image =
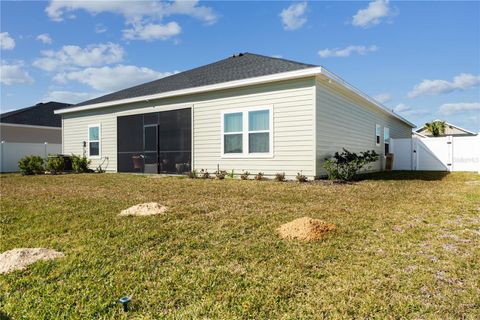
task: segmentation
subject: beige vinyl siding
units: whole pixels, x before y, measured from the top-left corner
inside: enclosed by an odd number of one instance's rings
[[[379,162],[373,165],[371,170],[379,170],[382,164],[384,149],[383,132],[385,127],[390,128],[390,138],[407,138],[411,137],[411,128],[405,123],[372,105],[342,90],[334,85],[318,79],[316,87],[316,103],[317,107],[316,114],[316,171],[318,176],[326,174],[322,167],[323,160],[333,155],[337,151],[341,151],[343,147],[350,151],[356,152],[369,150],[373,150],[382,155]],[[381,125],[381,142],[379,146],[376,145],[376,124]]]
[[[218,164],[221,169],[238,173],[245,170],[255,174],[261,171],[268,175],[273,175],[278,172],[284,172],[292,178],[299,171],[312,178],[315,174],[314,165],[315,153],[314,129],[315,121],[314,114],[315,82],[314,77],[268,84],[160,100],[72,113],[63,115],[64,153],[83,154],[83,141],[88,141],[88,125],[101,124],[101,157],[108,157],[108,171],[116,171],[117,157],[117,147],[116,132],[117,116],[151,112],[156,112],[188,107],[192,107],[193,127],[192,137],[193,153],[193,167],[198,170],[207,169],[211,172],[215,171]],[[221,158],[221,115],[223,110],[250,108],[248,107],[273,106],[273,158],[225,159]],[[92,168],[104,161],[93,159]]]

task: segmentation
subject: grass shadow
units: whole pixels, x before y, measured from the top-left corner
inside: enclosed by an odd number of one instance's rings
[[[442,180],[451,173],[444,171],[383,171],[381,172],[376,172],[361,174],[355,179],[356,181],[373,180],[414,180],[433,181]]]

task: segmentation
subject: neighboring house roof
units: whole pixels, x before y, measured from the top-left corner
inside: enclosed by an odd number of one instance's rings
[[[315,67],[315,65],[306,64],[292,61],[248,53],[243,53],[203,66],[146,83],[122,90],[83,102],[75,106],[81,106],[130,98],[144,96],[178,90],[203,86],[250,78]]]
[[[4,113],[0,115],[0,122],[3,123],[26,125],[44,126],[53,127],[61,127],[61,116],[54,114],[54,110],[63,109],[72,105],[67,103],[53,102],[48,102],[46,103],[39,103],[33,106]]]
[[[448,122],[444,121],[446,126],[445,133],[445,134],[441,136],[471,136],[477,135],[478,134],[468,130],[455,125]],[[431,135],[427,130],[425,125],[420,128],[414,131],[418,134],[423,134],[427,136],[431,136]],[[444,120],[442,120],[437,119],[432,122],[440,122]]]
[[[365,100],[374,106],[400,120],[415,129],[415,125],[384,106],[331,72],[320,66],[249,53],[242,53],[220,61],[143,84],[122,90],[80,103],[55,113],[62,114],[145,101],[185,95],[257,85],[278,81],[320,76],[332,83]]]

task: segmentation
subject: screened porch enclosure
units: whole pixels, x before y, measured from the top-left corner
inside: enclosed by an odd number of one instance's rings
[[[191,108],[184,109],[124,116],[117,117],[117,140],[118,172],[158,173],[181,174],[191,171]]]

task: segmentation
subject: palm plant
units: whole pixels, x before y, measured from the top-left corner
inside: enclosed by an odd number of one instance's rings
[[[445,126],[445,121],[441,121],[437,120],[438,121],[433,121],[425,124],[426,129],[435,137],[437,137],[443,135],[444,136],[446,124]]]

